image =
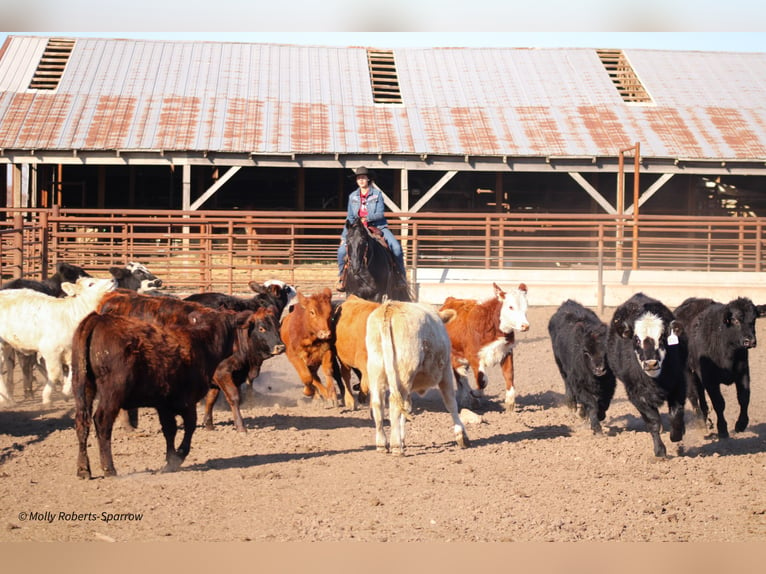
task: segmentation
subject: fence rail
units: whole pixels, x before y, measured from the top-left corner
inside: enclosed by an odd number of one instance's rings
[[[223,211],[188,212],[131,210],[121,214],[100,210],[51,209],[0,210],[0,267],[3,282],[19,276],[38,278],[49,275],[56,262],[62,260],[83,266],[94,274],[107,273],[109,267],[136,260],[145,264],[176,291],[213,290],[227,292],[247,292],[247,281],[278,277],[307,288],[332,284],[336,275],[336,252],[345,212],[297,212],[291,213]],[[636,228],[631,217],[548,214],[421,213],[404,216],[389,215],[389,225],[402,242],[408,268],[515,269],[631,269],[759,272],[763,269],[764,219],[757,218],[641,216]]]

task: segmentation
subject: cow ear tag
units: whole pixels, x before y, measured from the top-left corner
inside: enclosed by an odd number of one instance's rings
[[[667,339],[667,343],[669,346],[676,345],[680,342],[679,341],[678,337],[675,333],[671,333],[668,337]]]

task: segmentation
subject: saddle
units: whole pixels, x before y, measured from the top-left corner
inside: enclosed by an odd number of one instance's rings
[[[387,250],[390,249],[380,229],[372,225],[368,225],[367,229],[371,237],[375,239],[379,243]]]

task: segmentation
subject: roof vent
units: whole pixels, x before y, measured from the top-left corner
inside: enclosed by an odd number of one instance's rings
[[[651,98],[639,79],[634,70],[625,56],[622,50],[608,49],[600,49],[596,52],[622,98],[625,102],[636,103],[652,103]]]
[[[394,57],[393,50],[379,50],[367,49],[367,55],[374,103],[395,104],[400,104],[402,101]]]
[[[50,38],[47,43],[45,50],[39,62],[28,89],[51,90],[56,89],[63,74],[66,65],[73,49],[75,43],[74,39]]]

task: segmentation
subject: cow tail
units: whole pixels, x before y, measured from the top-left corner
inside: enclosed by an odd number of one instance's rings
[[[93,332],[94,317],[99,317],[94,311],[81,321],[75,332],[72,348],[72,387],[76,407],[84,412],[89,421],[92,417],[92,405],[96,390],[94,373],[89,361],[91,340]]]
[[[393,318],[395,309],[391,301],[384,303],[384,312],[381,336],[382,345],[381,346],[387,378],[389,383],[389,400],[393,403],[397,405],[407,420],[412,420],[409,408],[402,396],[398,370],[396,366],[396,351],[394,347]]]

